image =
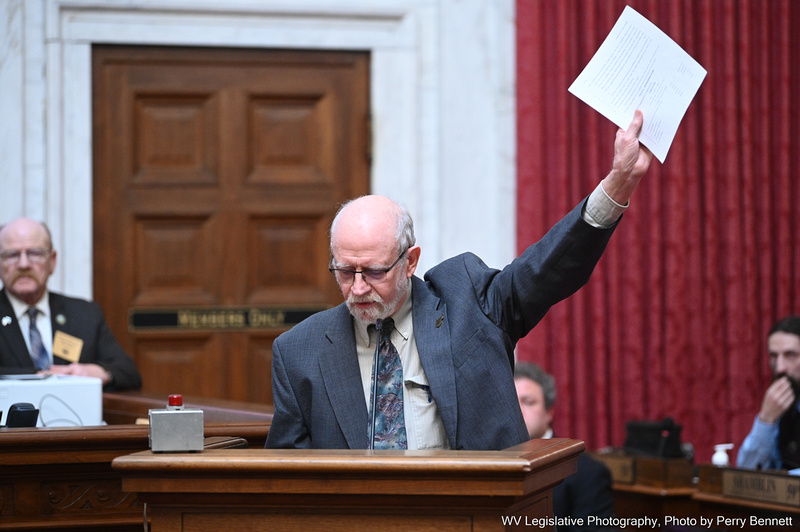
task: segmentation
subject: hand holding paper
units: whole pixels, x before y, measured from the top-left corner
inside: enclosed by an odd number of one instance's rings
[[[637,109],[641,110],[645,118],[639,140],[663,163],[683,117],[707,72],[690,56],[658,28],[630,7],[626,7],[609,34],[589,63],[568,90],[624,130]]]
[[[627,205],[633,192],[636,188],[647,171],[652,160],[653,154],[649,149],[640,143],[638,139],[643,125],[643,116],[640,110],[636,110],[633,119],[627,129],[621,128],[617,131],[614,146],[614,157],[611,171],[603,180],[601,184],[604,191],[613,201],[620,205]]]

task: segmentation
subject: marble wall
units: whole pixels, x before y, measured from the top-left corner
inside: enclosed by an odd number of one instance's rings
[[[46,220],[52,229],[59,260],[50,288],[85,297],[92,297],[92,213],[91,44],[100,43],[362,50],[371,52],[373,143],[372,190],[407,204],[415,219],[418,242],[423,249],[420,273],[441,260],[463,251],[477,252],[489,265],[501,267],[515,255],[515,26],[513,0],[317,0],[204,0],[0,0],[0,189],[0,212],[2,220],[24,215]]]

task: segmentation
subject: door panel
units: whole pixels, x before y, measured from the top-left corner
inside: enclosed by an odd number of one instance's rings
[[[341,295],[326,268],[329,256],[327,231],[338,203],[369,191],[368,133],[368,53],[147,47],[94,46],[93,50],[94,170],[94,292],[120,342],[134,358],[143,376],[143,390],[271,403],[270,369],[272,340],[279,334],[311,312],[341,303]]]

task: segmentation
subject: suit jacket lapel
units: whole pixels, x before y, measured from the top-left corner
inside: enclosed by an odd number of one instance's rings
[[[330,350],[319,354],[319,364],[326,391],[336,418],[350,448],[357,449],[366,449],[368,445],[368,412],[364,397],[351,316],[345,304],[343,304],[338,307],[337,315],[325,333],[331,344]]]
[[[49,294],[50,316],[53,335],[62,327],[57,322],[57,316],[62,316],[63,319],[65,315],[64,299],[57,294],[50,292]]]
[[[452,448],[457,448],[457,399],[447,311],[446,305],[430,291],[425,283],[417,277],[413,277],[413,313],[414,335],[421,362]]]
[[[67,306],[67,300],[64,296],[50,292],[49,297],[50,311],[51,327],[54,341],[57,331],[64,330],[64,324],[66,324]],[[54,352],[53,355],[53,364],[69,363],[69,361]]]
[[[0,337],[4,340],[8,347],[10,353],[10,357],[18,361],[22,367],[31,366],[33,369],[33,363],[22,333],[21,328],[5,290],[0,291],[0,321]]]

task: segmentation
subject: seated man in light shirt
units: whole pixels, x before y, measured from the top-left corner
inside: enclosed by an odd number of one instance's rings
[[[763,397],[761,407],[748,434],[738,452],[737,467],[753,469],[785,469],[792,470],[800,468],[800,316],[787,316],[774,324],[767,335],[767,347],[770,364],[774,378]]]

